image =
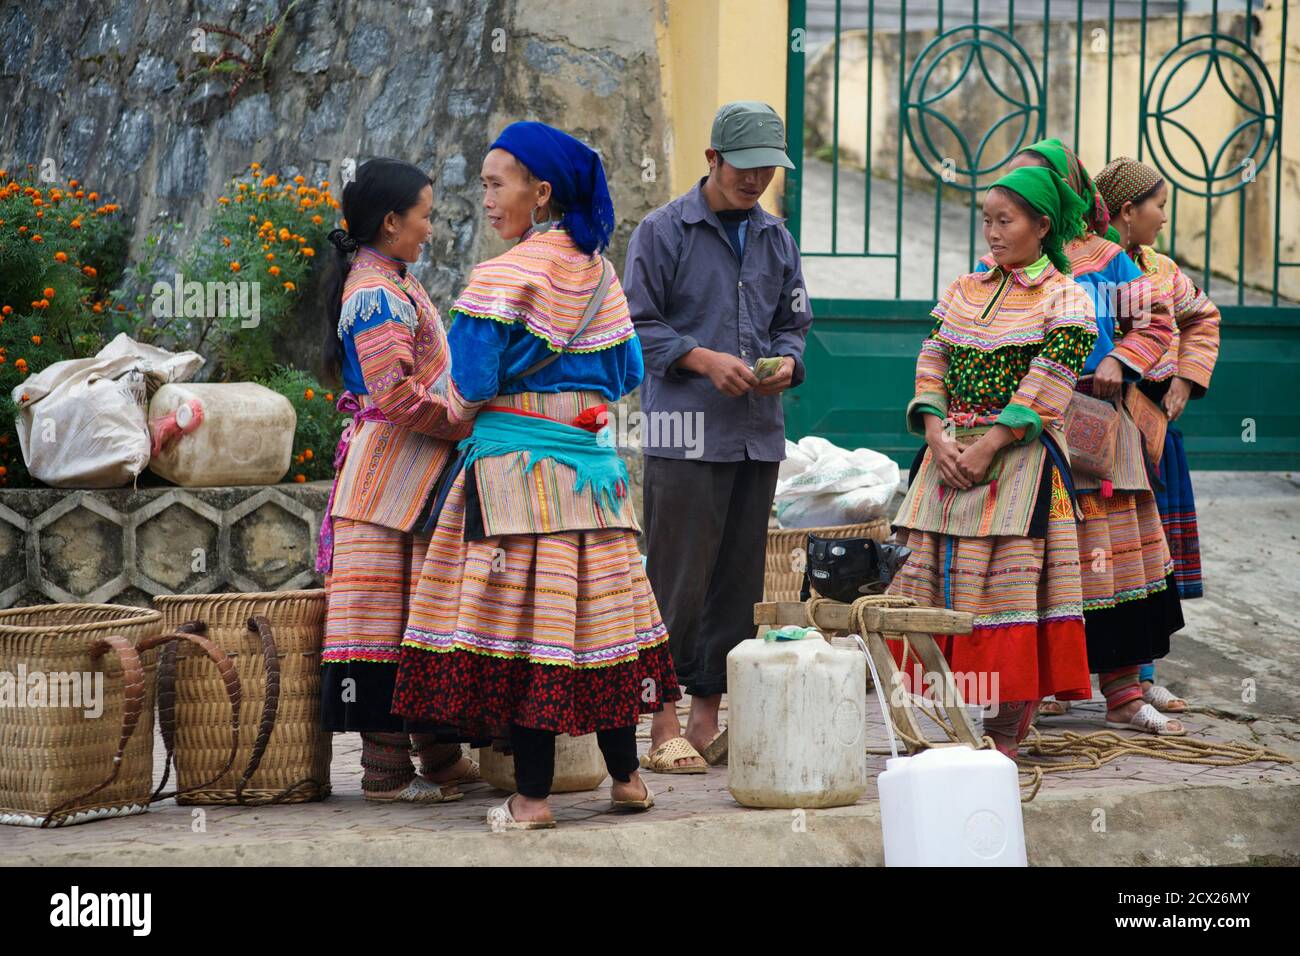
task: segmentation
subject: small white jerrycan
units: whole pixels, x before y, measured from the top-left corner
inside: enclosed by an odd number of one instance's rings
[[[164,383],[153,396],[148,413],[156,447],[149,469],[168,480],[185,487],[272,484],[278,483],[290,467],[296,424],[296,412],[287,398],[257,383]]]
[[[964,745],[932,748],[913,756],[890,758],[878,781],[885,862],[888,866],[1027,866],[1021,801],[1015,762],[995,750],[976,750]]]
[[[727,656],[728,701],[729,789],[734,798],[744,806],[776,808],[821,808],[852,805],[865,793],[868,783],[865,743],[866,672],[864,655],[858,649],[834,646],[814,631],[797,640],[768,641],[754,638],[740,642]]]
[[[553,793],[577,792],[596,789],[608,774],[594,733],[574,738],[566,734],[557,735],[555,743],[555,770],[551,788]],[[483,779],[498,789],[511,792],[517,789],[513,756],[501,753],[488,746],[479,749],[480,772]]]

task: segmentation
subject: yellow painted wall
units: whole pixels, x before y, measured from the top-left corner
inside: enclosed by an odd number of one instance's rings
[[[758,100],[768,103],[785,119],[787,0],[659,0],[658,37],[665,114],[669,130],[669,174],[673,196],[687,192],[708,169],[704,152],[708,147],[713,116],[722,104],[737,100]],[[760,201],[769,211],[778,212],[784,179],[780,169]]]

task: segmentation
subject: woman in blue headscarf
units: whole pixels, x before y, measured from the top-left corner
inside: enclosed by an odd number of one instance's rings
[[[608,244],[615,220],[600,158],[587,144],[540,122],[519,122],[505,128],[482,163],[483,204],[489,223],[502,239],[519,241],[506,253],[477,266],[451,311],[449,404],[452,419],[474,424],[433,508],[436,525],[409,615],[394,696],[394,712],[413,720],[456,714],[456,723],[510,739],[518,792],[491,812],[487,822],[495,829],[554,827],[548,801],[554,770],[555,734],[596,735],[610,774],[612,803],[623,809],[649,809],[653,798],[639,777],[634,728],[639,717],[681,697],[666,644],[667,635],[635,543],[639,528],[628,489],[628,472],[610,438],[607,407],[640,384],[644,366],[625,297],[612,266],[600,253]]]

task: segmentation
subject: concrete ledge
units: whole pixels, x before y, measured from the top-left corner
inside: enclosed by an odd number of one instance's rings
[[[409,825],[366,825],[367,809],[358,798],[342,797],[337,812],[357,814],[356,826],[324,835],[307,828],[281,838],[264,825],[269,814],[290,825],[294,807],[224,811],[220,826],[195,843],[191,834],[169,847],[166,831],[189,831],[190,809],[169,807],[147,814],[160,823],[130,843],[95,848],[94,825],[89,825],[85,850],[67,846],[48,853],[30,840],[22,851],[7,847],[0,831],[0,866],[300,865],[445,865],[449,866],[554,865],[720,866],[883,865],[878,803],[870,802],[846,808],[805,811],[803,831],[794,827],[796,810],[746,811],[653,822],[653,815],[600,826],[564,826],[552,831],[507,833],[435,831],[428,822],[439,808],[412,811]],[[1223,866],[1300,859],[1300,783],[1245,782],[1211,786],[1100,787],[1085,792],[1041,794],[1024,809],[1030,865],[1051,866]],[[1099,808],[1105,812],[1105,833],[1093,830]]]

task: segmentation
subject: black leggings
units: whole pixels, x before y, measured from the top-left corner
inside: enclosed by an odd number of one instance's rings
[[[527,728],[511,724],[511,745],[514,756],[517,791],[528,798],[541,799],[549,797],[554,774],[555,742],[556,733],[549,731]],[[596,732],[597,741],[611,777],[618,782],[627,782],[639,765],[636,748],[635,725]]]

